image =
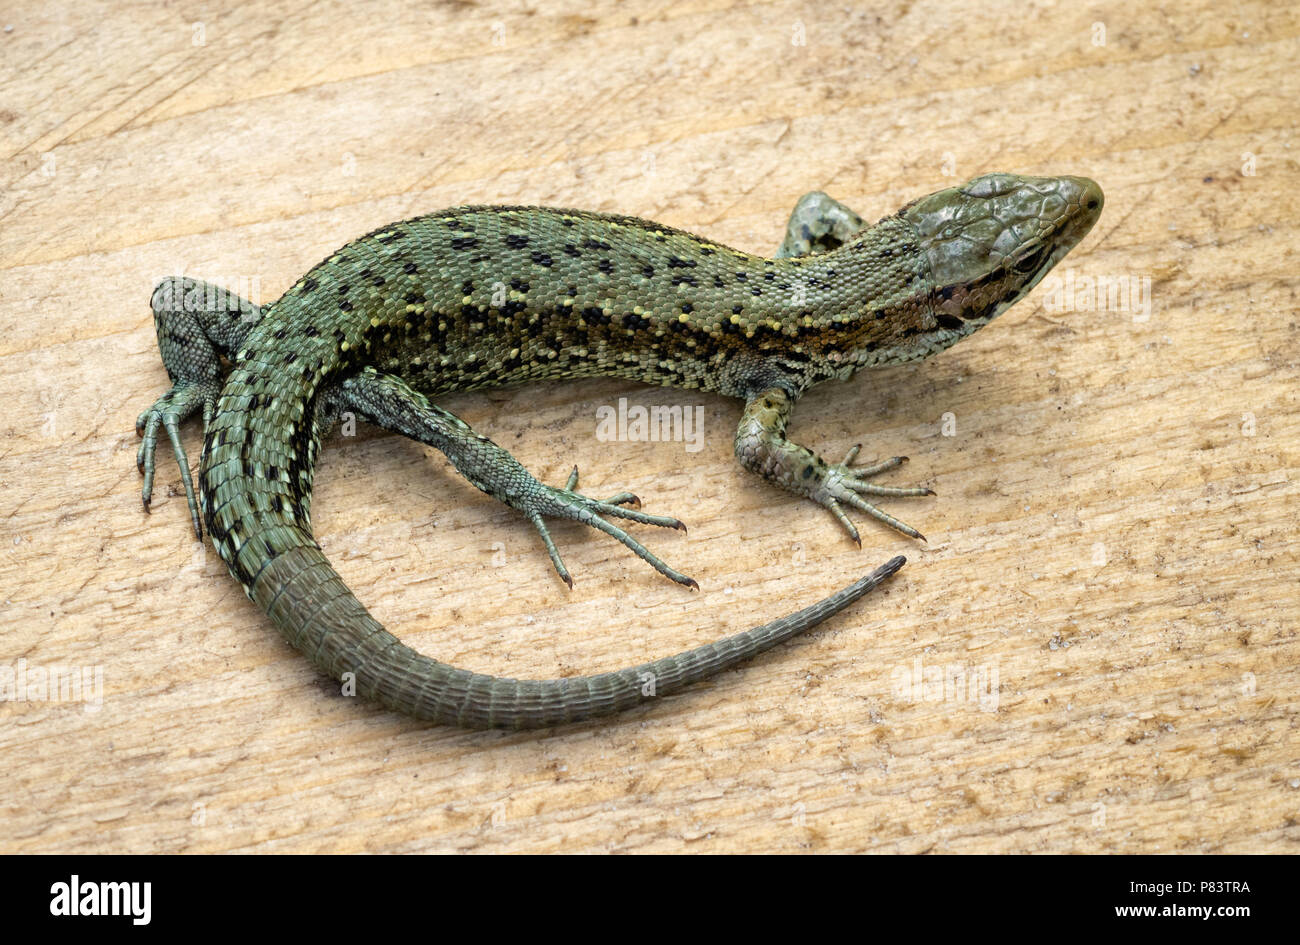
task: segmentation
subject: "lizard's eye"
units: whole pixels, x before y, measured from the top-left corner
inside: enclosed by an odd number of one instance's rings
[[[1015,271],[1022,274],[1028,274],[1034,272],[1039,266],[1046,251],[1046,246],[1038,246],[1017,259],[1013,265]]]

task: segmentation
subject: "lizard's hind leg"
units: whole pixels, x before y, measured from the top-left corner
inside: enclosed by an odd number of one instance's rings
[[[159,426],[164,427],[180,469],[188,506],[196,536],[201,538],[202,530],[188,461],[179,434],[179,424],[201,409],[205,434],[223,385],[222,356],[231,359],[249,331],[262,318],[263,308],[218,286],[191,278],[173,277],[160,281],[151,298],[160,354],[173,386],[139,415],[135,428],[141,439],[136,461],[143,478],[142,499],[145,510],[150,510],[155,470],[155,454]]]
[[[814,191],[805,194],[799,199],[788,221],[784,240],[774,255],[776,259],[812,255],[831,251],[848,241],[859,231],[867,226],[866,222],[854,211],[820,191]]]
[[[640,506],[637,496],[624,491],[601,501],[576,492],[578,478],[576,466],[562,489],[542,484],[506,450],[475,431],[457,416],[435,405],[397,376],[366,368],[339,384],[340,402],[366,421],[439,449],[473,486],[524,513],[539,533],[558,575],[572,588],[573,581],[556,548],[545,523],[546,518],[570,518],[616,538],[662,574],[679,583],[697,589],[696,581],[668,566],[627,533],[607,520],[611,517],[682,530],[686,527],[676,518],[647,514],[624,505]]]

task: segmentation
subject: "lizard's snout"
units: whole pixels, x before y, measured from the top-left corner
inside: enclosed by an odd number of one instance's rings
[[[1069,177],[1064,179],[1070,181],[1077,187],[1079,192],[1080,202],[1086,209],[1099,215],[1104,203],[1104,195],[1099,185],[1088,177]]]
[[[1066,176],[1058,178],[1061,196],[1067,203],[1066,220],[1061,229],[1070,231],[1062,234],[1072,246],[1078,243],[1097,221],[1104,205],[1104,195],[1099,185],[1088,177]]]

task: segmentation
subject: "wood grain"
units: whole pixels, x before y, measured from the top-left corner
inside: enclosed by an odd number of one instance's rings
[[[331,5],[225,1],[198,15],[173,3],[0,5],[0,519],[1,667],[101,669],[102,704],[38,698],[0,703],[0,851],[457,851],[1288,852],[1300,842],[1300,556],[1297,118],[1300,11],[1284,3],[1091,4],[706,2],[369,4],[354,17]],[[133,418],[166,388],[146,299],[159,277],[182,273],[253,288],[268,302],[335,246],[390,220],[464,202],[542,203],[630,213],[689,228],[752,251],[771,251],[798,195],[822,188],[874,219],[913,197],[988,170],[1091,175],[1108,195],[1103,221],[1066,265],[1077,278],[1149,279],[1150,311],[1059,306],[1043,287],[994,325],[938,358],[818,389],[799,404],[793,434],[831,455],[862,439],[865,456],[911,454],[899,481],[931,484],[940,497],[888,506],[931,538],[920,546],[865,523],[859,552],[825,513],[744,475],[730,458],[735,402],[606,381],[450,398],[445,404],[554,482],[576,462],[593,491],[627,488],[691,525],[690,535],[647,533],[652,549],[701,581],[698,596],[667,583],[613,542],[570,526],[554,529],[578,585],[568,593],[526,523],[459,480],[441,455],[369,429],[330,443],[313,505],[321,544],[372,612],[425,652],[470,669],[527,677],[599,671],[682,649],[809,603],[901,551],[911,562],[889,586],[821,629],[713,682],[616,720],[522,736],[430,729],[344,697],[283,642],[188,530],[178,474],[164,451],[153,515],[140,512]],[[597,440],[596,409],[618,402],[704,406],[704,446]]]

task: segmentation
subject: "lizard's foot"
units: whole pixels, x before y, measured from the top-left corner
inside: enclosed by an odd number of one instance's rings
[[[867,226],[866,222],[851,209],[820,191],[803,194],[788,221],[784,240],[774,255],[776,259],[813,255],[831,251],[849,240]]]
[[[569,518],[611,535],[669,579],[689,587],[699,588],[695,581],[671,568],[607,519],[616,518],[685,531],[685,526],[675,518],[639,512],[640,500],[630,492],[621,492],[600,501],[577,492],[578,474],[576,466],[561,489],[541,483],[509,453],[450,412],[434,404],[400,378],[368,368],[341,382],[342,403],[366,419],[440,449],[473,486],[524,514],[539,532],[559,577],[572,588],[573,579],[563,563],[546,526],[545,518]]]
[[[509,503],[524,512],[540,534],[556,571],[569,587],[573,588],[573,580],[561,559],[544,521],[546,517],[569,518],[611,535],[665,576],[678,583],[698,590],[698,583],[691,578],[671,568],[623,530],[607,521],[606,516],[686,531],[686,526],[675,518],[648,514],[638,511],[641,501],[631,492],[621,492],[604,500],[593,499],[577,492],[578,471],[575,465],[564,487],[559,489],[534,481],[535,487],[522,495],[513,497]]]
[[[200,381],[186,381],[177,383],[148,409],[141,413],[136,422],[136,433],[142,438],[137,455],[137,466],[144,479],[142,489],[142,500],[146,513],[150,510],[155,470],[155,455],[159,425],[165,429],[181,473],[187,501],[196,537],[202,538],[201,523],[188,461],[179,433],[179,425],[196,411],[201,409],[205,433],[214,413],[221,386],[214,382]]]
[[[870,477],[898,467],[906,461],[906,457],[893,457],[870,466],[852,468],[861,448],[859,444],[850,449],[843,462],[832,465],[807,448],[791,441],[785,435],[793,399],[787,388],[773,387],[757,392],[748,400],[737,429],[734,452],[742,465],[780,487],[807,497],[829,509],[855,542],[861,546],[860,534],[845,513],[842,504],[864,512],[906,535],[925,541],[919,532],[865,501],[861,494],[899,497],[933,495],[931,489],[877,486],[866,481]]]
[[[835,465],[824,464],[824,474],[811,484],[807,494],[815,501],[829,509],[855,542],[861,547],[860,535],[841,507],[842,503],[864,512],[909,537],[926,540],[920,532],[862,499],[861,494],[898,497],[935,495],[934,491],[923,487],[904,488],[880,486],[867,482],[867,478],[899,467],[907,461],[907,457],[896,456],[866,467],[853,468],[852,465],[862,447],[859,443],[851,448],[843,462]],[[816,474],[815,466],[808,476],[812,479]]]

